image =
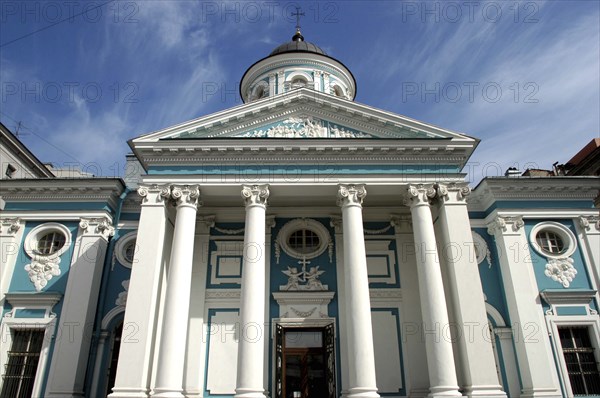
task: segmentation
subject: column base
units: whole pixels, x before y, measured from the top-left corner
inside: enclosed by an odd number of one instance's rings
[[[532,389],[523,390],[520,396],[522,398],[561,398],[562,396],[561,392],[554,388],[536,388]]]
[[[264,395],[265,390],[258,390],[250,389],[238,388],[237,390],[236,388],[236,393],[233,398],[267,398],[265,394]]]
[[[107,396],[110,398],[149,398],[149,391],[146,389],[143,390],[130,388],[113,388],[113,392]]]
[[[415,389],[411,389],[408,395],[409,398],[423,398],[427,397],[429,393],[429,389],[427,388],[413,388]]]
[[[430,398],[439,397],[460,397],[463,395],[459,391],[458,386],[438,386],[434,387],[430,387],[430,391],[428,395],[426,395]]]
[[[350,388],[347,393],[346,397],[349,398],[379,398],[380,396],[377,392],[377,388],[361,387],[358,387],[354,388]]]
[[[498,385],[488,386],[483,386],[472,386],[464,387],[464,392],[466,396],[471,397],[479,397],[500,398],[506,398],[507,396],[506,392],[502,391],[502,387]]]
[[[183,390],[182,389],[164,388],[155,388],[152,394],[151,395],[152,398],[185,398],[183,394]]]

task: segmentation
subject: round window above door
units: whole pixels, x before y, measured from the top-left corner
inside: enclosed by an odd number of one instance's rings
[[[296,219],[286,223],[281,229],[277,236],[277,242],[286,254],[294,258],[301,259],[309,259],[317,257],[326,251],[332,241],[328,229],[321,223],[312,219]]]

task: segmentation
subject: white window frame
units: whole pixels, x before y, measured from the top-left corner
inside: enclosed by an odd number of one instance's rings
[[[71,231],[65,225],[54,222],[50,222],[39,225],[32,229],[28,234],[25,239],[24,249],[29,257],[33,259],[42,257],[45,258],[58,258],[68,250],[72,243],[72,238]],[[64,235],[65,239],[65,244],[57,251],[51,254],[39,254],[37,251],[37,246],[40,238],[47,234],[53,232],[57,232]]]
[[[550,333],[551,342],[556,353],[556,359],[558,363],[560,381],[568,398],[574,398],[575,396],[572,391],[568,370],[566,364],[558,330],[559,327],[587,327],[590,334],[590,340],[593,346],[596,362],[600,362],[600,320],[597,316],[564,316],[546,315],[548,329]]]
[[[547,221],[536,224],[531,230],[529,238],[532,248],[539,254],[544,257],[551,259],[567,258],[574,254],[574,253],[577,248],[577,241],[573,232],[566,226],[560,223],[552,221]],[[562,253],[551,253],[544,250],[542,248],[537,241],[537,236],[540,231],[547,230],[555,233],[562,239],[565,246],[565,251]]]
[[[128,233],[118,239],[114,249],[114,255],[118,262],[124,267],[130,269],[132,268],[132,266],[136,261],[135,255],[138,251],[138,244],[135,245],[133,262],[128,261],[125,256],[125,250],[129,243],[137,240],[137,235],[138,231],[137,230]]]
[[[35,294],[12,294],[10,293],[6,295],[7,302],[12,305],[12,310],[4,315],[0,328],[0,392],[3,385],[3,377],[5,370],[5,366],[8,362],[8,353],[12,346],[13,341],[12,332],[18,330],[30,330],[32,329],[44,331],[44,337],[37,368],[32,393],[32,397],[40,397],[42,389],[46,367],[49,366],[48,360],[50,352],[50,348],[54,335],[56,327],[56,314],[51,311],[54,305],[60,301],[63,295],[57,293]],[[45,314],[43,318],[15,318],[16,310],[20,309],[45,309]]]
[[[301,219],[295,219],[288,222],[281,228],[277,236],[277,243],[286,254],[295,259],[312,259],[317,257],[324,253],[330,246],[332,242],[330,234],[327,228],[322,223],[313,219],[303,218]],[[315,233],[320,240],[319,245],[316,249],[308,253],[302,253],[289,246],[288,240],[292,233],[302,229],[306,229]],[[278,258],[276,263],[279,263]]]

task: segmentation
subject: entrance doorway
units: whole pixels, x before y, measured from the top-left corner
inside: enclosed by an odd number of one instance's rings
[[[335,373],[335,344],[333,324],[322,327],[283,327],[277,323],[276,330],[276,398],[332,398],[336,396]]]

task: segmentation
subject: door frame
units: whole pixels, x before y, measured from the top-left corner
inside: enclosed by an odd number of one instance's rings
[[[272,350],[270,371],[272,380],[271,385],[272,396],[277,397],[277,344],[276,337],[277,329],[278,325],[284,329],[300,328],[303,329],[307,328],[324,329],[329,326],[333,326],[334,350],[333,355],[337,365],[337,341],[338,343],[336,318],[326,317],[324,318],[272,318],[271,338],[272,342],[271,343]],[[336,388],[339,384],[337,367],[334,375]]]

